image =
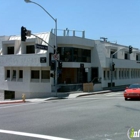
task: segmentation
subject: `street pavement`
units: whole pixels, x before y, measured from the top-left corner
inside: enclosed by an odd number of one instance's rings
[[[140,117],[139,100],[135,100],[125,101],[123,96],[123,92],[111,92],[104,94],[99,94],[87,96],[81,96],[77,98],[71,98],[59,100],[50,100],[43,102],[29,102],[18,104],[12,104],[0,105],[0,139],[5,140],[39,140],[43,139],[50,140],[66,140],[70,139],[77,140],[128,140],[127,133],[130,128],[134,128],[136,130],[140,130],[140,125],[138,121]]]

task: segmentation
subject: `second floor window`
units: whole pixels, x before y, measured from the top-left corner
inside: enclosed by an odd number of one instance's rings
[[[139,56],[137,54],[136,56],[136,60],[138,61],[139,60]]]
[[[7,47],[7,54],[14,54],[14,47]]]
[[[16,70],[13,70],[13,74],[12,78],[15,79],[16,79]]]
[[[113,50],[110,52],[110,58],[112,57],[112,53],[113,55],[116,51],[114,50]],[[117,54],[116,54],[114,55],[113,56],[113,58],[117,58]]]
[[[126,58],[124,59],[128,59],[128,54],[126,52],[124,57]]]
[[[10,78],[10,70],[7,70],[7,78]]]
[[[23,70],[19,70],[19,78],[23,78]]]
[[[34,45],[29,45],[27,46],[26,47],[26,54],[30,54],[35,53],[35,49]]]
[[[58,47],[58,51],[60,55],[60,59],[64,62],[86,62],[90,63],[91,61],[91,50],[79,48],[69,47]]]

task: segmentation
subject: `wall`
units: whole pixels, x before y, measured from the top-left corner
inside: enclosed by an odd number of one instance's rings
[[[5,41],[9,39],[9,36],[0,36],[0,51],[2,47],[2,41]]]
[[[5,97],[4,96],[4,91],[2,90],[0,90],[0,102],[2,99],[3,101]]]
[[[44,67],[49,66],[49,60],[47,60],[47,64],[45,63],[40,63],[40,57],[46,57],[46,54],[24,54],[20,55],[1,55],[0,58],[0,66],[19,66],[23,67],[30,66],[35,66],[40,67],[40,66]]]
[[[15,94],[15,99],[22,99],[22,95],[25,94],[25,98],[27,99],[32,98],[44,98],[49,97],[54,95],[54,93],[52,93],[50,92],[51,93],[46,92],[48,93],[44,92],[40,92],[42,93],[36,92],[31,92],[33,93],[29,92],[20,92],[16,91]]]
[[[103,78],[102,67],[104,67],[106,66],[106,58],[105,60],[106,56],[104,55],[108,52],[105,51],[107,51],[104,47],[102,43],[99,41],[95,41],[95,46],[92,50],[92,67],[98,67],[98,74],[99,72],[98,77],[101,78],[101,84],[103,81],[103,79],[102,76]]]
[[[1,72],[0,77],[1,78],[0,85],[0,89],[5,90],[19,91],[30,92],[51,92],[51,86],[50,82],[30,82],[31,80],[31,74],[30,69],[32,68],[28,67],[24,67],[22,68],[23,70],[23,81],[11,81],[5,80],[4,68],[2,67],[0,67],[0,74]]]
[[[71,47],[76,46],[78,46],[83,47],[81,46],[85,47],[87,46],[88,47],[93,47],[94,43],[94,41],[92,40],[83,38],[71,36],[58,36],[57,38],[57,42],[60,46],[61,44],[64,45],[66,48],[66,44],[69,45],[71,45]]]
[[[115,67],[118,68],[140,68],[140,63],[136,63],[138,62],[135,60],[130,60],[122,59],[124,60],[120,59],[113,59],[114,64],[115,62]],[[112,58],[106,58],[106,67],[110,68],[108,67],[110,67],[111,59]]]
[[[106,55],[106,51],[107,51],[104,45],[99,41],[95,41],[96,50],[95,51],[93,57],[94,55],[93,60],[93,62],[97,65],[103,67],[107,66],[106,65],[106,59],[105,61]],[[93,63],[92,65],[94,65]]]

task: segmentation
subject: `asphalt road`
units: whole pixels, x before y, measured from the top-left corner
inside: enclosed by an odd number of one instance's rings
[[[138,100],[125,101],[122,92],[116,92],[112,93],[97,95],[80,97],[75,99],[70,99],[54,100],[41,103],[30,103],[6,105],[0,105],[0,140],[39,140],[44,139],[49,140],[65,140],[69,139],[78,140],[128,140],[127,133],[129,128],[133,127],[136,131],[140,129],[140,125],[139,121],[140,115],[140,109],[139,107],[140,101]]]

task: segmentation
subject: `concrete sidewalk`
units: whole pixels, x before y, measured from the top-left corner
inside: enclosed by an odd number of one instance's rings
[[[74,93],[69,95],[68,98],[75,98],[83,96],[88,96],[98,94],[103,94],[111,92],[111,90],[102,90],[104,91],[91,92],[86,92]]]
[[[27,98],[25,102],[21,99],[22,100],[8,100],[0,101],[0,104],[6,104],[19,103],[34,103],[45,102],[51,100],[67,99],[75,98],[83,96],[88,96],[98,94],[103,94],[111,92],[111,90],[102,90],[104,91],[90,92],[74,92],[64,93],[60,93],[56,94],[59,96],[55,97],[41,98],[36,98],[28,99]]]

